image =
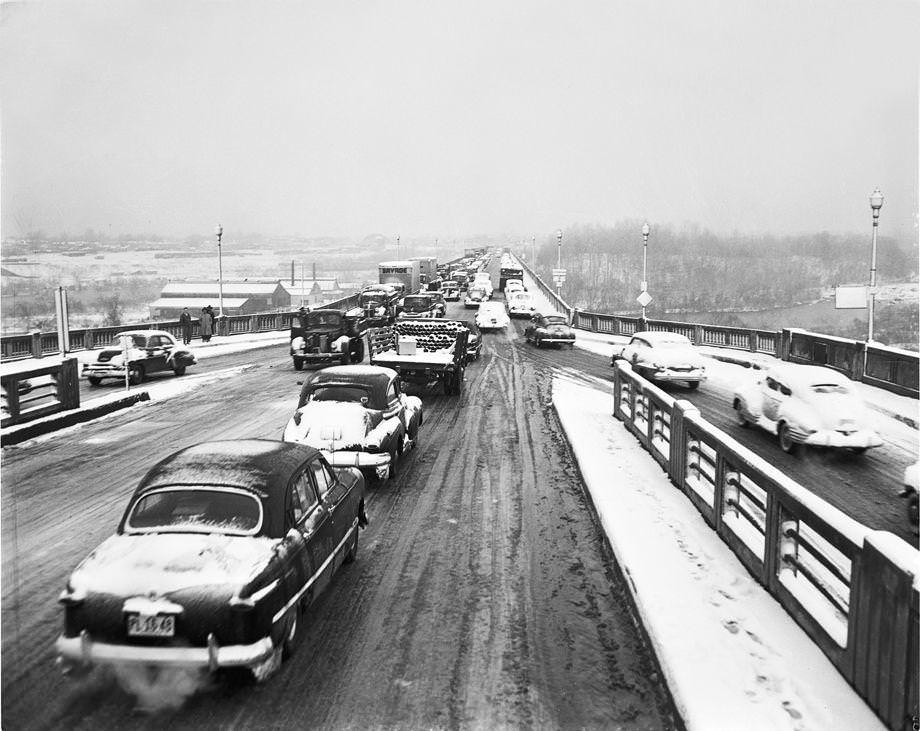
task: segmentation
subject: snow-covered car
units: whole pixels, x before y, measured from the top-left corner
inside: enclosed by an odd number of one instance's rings
[[[915,533],[918,532],[918,494],[920,494],[920,461],[908,465],[905,469],[902,481],[902,487],[898,495],[907,500],[907,513],[908,521]]]
[[[59,599],[64,608],[64,629],[55,646],[64,670],[103,665],[186,668],[214,671],[228,667],[248,668],[261,681],[279,667],[282,657],[294,653],[304,634],[305,610],[327,585],[338,567],[356,556],[359,526],[365,526],[364,479],[356,469],[331,469],[319,451],[309,447],[272,440],[250,439],[200,443],[180,450],[153,465],[134,492],[115,532],[73,570]]]
[[[475,273],[471,287],[482,287],[486,292],[487,298],[491,299],[493,295],[493,287],[490,274],[487,272],[479,271]]]
[[[460,286],[455,280],[446,280],[442,282],[441,291],[445,300],[446,301],[460,301]]]
[[[514,292],[523,292],[527,290],[520,279],[508,279],[505,284],[504,293],[506,298]]]
[[[629,361],[634,372],[650,380],[665,382],[683,382],[693,389],[706,379],[704,358],[688,338],[677,333],[644,331],[633,334],[629,342],[621,348],[615,346],[611,361],[612,366],[620,359]]]
[[[533,343],[538,348],[551,344],[573,348],[575,341],[575,334],[564,315],[553,313],[536,313],[531,316],[531,321],[525,328],[524,333],[525,341]]]
[[[827,367],[781,362],[766,368],[756,382],[735,389],[733,400],[733,406],[738,424],[743,427],[753,423],[778,436],[780,447],[786,452],[793,452],[801,444],[819,447],[847,449],[860,453],[869,448],[882,446],[882,441],[873,428],[867,410],[852,381],[841,373]]]
[[[487,330],[504,329],[510,324],[510,320],[503,304],[499,302],[485,302],[480,305],[475,318],[476,323],[480,330]]]
[[[361,469],[367,479],[385,479],[394,475],[400,458],[406,449],[417,443],[423,418],[422,401],[417,397],[404,394],[396,370],[377,366],[335,366],[319,371],[303,387],[294,413],[283,432],[283,440],[304,444],[321,450],[327,461],[335,467],[353,466]]]
[[[464,307],[468,309],[478,307],[484,302],[488,301],[489,297],[486,290],[482,287],[475,285],[470,285],[464,300]]]
[[[536,309],[531,293],[523,290],[511,292],[509,295],[506,289],[506,302],[508,313],[510,317],[531,317],[534,313]]]
[[[124,380],[126,368],[129,380],[132,384],[140,384],[149,374],[165,371],[171,371],[177,376],[183,376],[187,367],[196,364],[196,358],[190,351],[178,345],[170,333],[158,330],[133,330],[117,333],[117,345],[106,347],[99,351],[94,360],[83,365],[82,374],[92,386],[98,386],[105,378]],[[126,341],[127,349],[121,342]]]

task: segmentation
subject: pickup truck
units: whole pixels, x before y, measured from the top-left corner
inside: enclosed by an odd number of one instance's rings
[[[458,395],[463,389],[464,370],[467,359],[467,342],[469,331],[463,322],[448,320],[402,320],[389,327],[372,329],[368,331],[371,364],[391,368],[397,372],[403,382],[427,386],[440,384],[446,395]]]
[[[305,364],[324,365],[344,365],[361,363],[364,357],[364,336],[367,326],[363,311],[358,307],[351,310],[319,309],[311,311],[293,321],[290,337],[290,351],[295,370],[301,370]]]

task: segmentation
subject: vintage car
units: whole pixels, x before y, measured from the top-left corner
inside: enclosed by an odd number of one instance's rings
[[[905,498],[907,502],[907,511],[908,523],[916,534],[918,531],[918,493],[920,493],[920,461],[910,464],[905,468],[902,480],[902,487],[899,493],[900,497]]]
[[[158,330],[133,330],[116,333],[117,344],[103,348],[96,355],[95,360],[84,364],[82,374],[92,386],[98,386],[105,378],[124,380],[127,368],[128,380],[133,384],[139,384],[150,374],[163,371],[171,371],[177,376],[183,376],[187,367],[196,364],[196,358],[191,352],[178,344],[170,333]]]
[[[487,298],[491,299],[494,292],[490,274],[488,272],[478,271],[473,275],[473,280],[470,286],[472,288],[477,287],[485,289]]]
[[[305,444],[321,450],[328,462],[337,467],[353,466],[359,468],[369,480],[390,478],[395,474],[399,460],[405,450],[418,442],[423,413],[421,399],[403,393],[398,374],[391,369],[377,366],[337,366],[321,370],[303,386],[295,411],[284,430],[283,440]]]
[[[381,284],[367,287],[358,294],[358,305],[362,310],[368,327],[379,327],[392,323],[396,316],[396,307],[400,297],[399,290],[389,284]]]
[[[869,448],[882,446],[882,441],[873,428],[866,408],[850,380],[842,374],[827,367],[781,362],[762,370],[758,379],[735,390],[733,397],[733,405],[738,425],[744,427],[753,423],[778,436],[780,446],[784,452],[792,453],[802,444],[819,447],[847,449],[860,453]]]
[[[517,292],[525,292],[526,288],[523,284],[522,280],[518,279],[508,279],[505,284],[504,292],[506,299],[511,294]]]
[[[369,325],[360,306],[349,310],[327,309],[317,309],[306,313],[301,317],[293,318],[290,336],[290,352],[295,370],[300,370],[306,365],[318,365],[360,363],[364,357],[364,334]]]
[[[447,280],[442,283],[441,291],[445,301],[460,301],[460,288],[457,282],[453,280]]]
[[[545,345],[551,344],[573,348],[575,341],[575,334],[564,315],[553,313],[535,313],[532,317],[530,323],[526,326],[524,331],[525,341],[533,343],[536,347],[541,348]]]
[[[439,317],[444,313],[442,308],[446,308],[443,301],[443,297],[440,293],[428,292],[418,294],[408,295],[403,299],[402,307],[398,317],[402,319],[414,319]],[[440,303],[435,297],[436,293],[440,299]]]
[[[471,284],[464,300],[464,307],[468,309],[479,307],[481,303],[488,301],[489,297],[486,290],[482,287]]]
[[[634,372],[647,379],[662,382],[682,382],[692,389],[697,388],[701,382],[706,380],[704,358],[694,346],[688,338],[678,333],[650,331],[641,331],[634,334],[626,345],[621,347],[615,346],[611,360],[611,366],[621,359],[629,361]]]
[[[535,312],[536,308],[534,304],[532,295],[529,292],[521,290],[508,293],[506,289],[506,305],[508,313],[510,317],[531,317]]]
[[[64,608],[64,629],[55,646],[64,670],[109,664],[215,670],[230,667],[248,668],[261,681],[296,649],[303,636],[305,609],[323,590],[342,563],[356,558],[359,526],[366,525],[363,478],[357,469],[331,469],[319,451],[302,445],[270,440],[246,439],[202,443],[179,450],[152,466],[135,490],[114,535],[103,542],[73,570],[59,599]]]
[[[475,320],[480,330],[487,330],[504,329],[510,324],[510,320],[503,304],[499,302],[486,302],[481,304],[477,312]]]

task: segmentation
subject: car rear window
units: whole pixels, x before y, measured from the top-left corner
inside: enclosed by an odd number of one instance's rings
[[[361,403],[363,397],[369,397],[370,395],[367,389],[358,386],[338,385],[331,385],[329,386],[321,386],[316,388],[308,394],[308,399],[312,401],[327,401],[342,402]],[[300,406],[305,405],[302,402]]]
[[[262,524],[262,505],[254,495],[238,489],[205,487],[177,487],[157,490],[146,494],[133,504],[125,524],[126,531],[139,533],[168,532],[216,533],[231,535],[253,535],[258,533]]]

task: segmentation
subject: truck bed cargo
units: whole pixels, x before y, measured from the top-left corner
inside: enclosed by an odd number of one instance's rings
[[[447,320],[410,320],[397,322],[390,326],[368,330],[371,364],[392,368],[398,372],[403,381],[423,385],[441,384],[445,394],[459,394],[462,389],[468,332],[463,322]]]

